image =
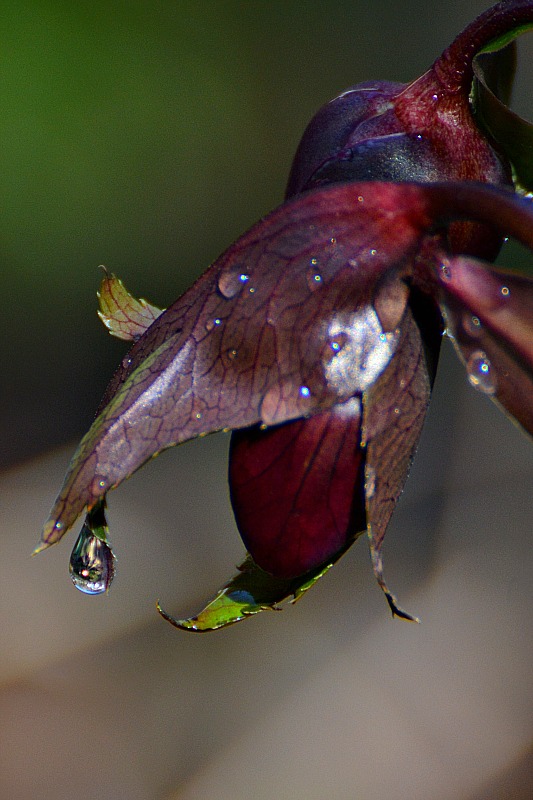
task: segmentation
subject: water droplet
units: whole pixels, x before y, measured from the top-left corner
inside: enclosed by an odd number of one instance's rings
[[[97,475],[93,477],[91,484],[91,493],[94,498],[101,496],[105,492],[107,485],[106,480],[102,477]]]
[[[300,388],[299,393],[301,397],[308,398],[310,395],[310,391],[309,387],[302,385]]]
[[[466,313],[463,318],[463,327],[466,333],[473,337],[479,337],[482,333],[483,329],[480,321],[478,317],[470,314]]]
[[[440,279],[445,282],[449,282],[451,280],[452,276],[451,270],[449,264],[445,263],[441,263],[439,272],[440,276]]]
[[[326,358],[333,358],[347,345],[350,339],[347,333],[343,331],[341,331],[329,337],[327,343]]]
[[[198,421],[199,420],[202,418],[202,414],[201,412],[197,412],[195,415],[195,417]]]
[[[93,595],[100,594],[108,590],[115,574],[114,557],[111,549],[107,543],[95,535],[88,521],[89,516],[84,524],[71,554],[69,568],[71,578],[76,588],[83,593]]]
[[[357,199],[359,203],[363,203],[364,201],[364,197],[360,195],[359,195]]]
[[[223,297],[230,299],[236,296],[242,289],[249,279],[249,275],[240,267],[232,267],[234,268],[225,269],[221,272],[218,278],[218,288]]]
[[[468,359],[466,367],[470,383],[477,389],[483,393],[491,395],[496,392],[496,381],[493,368],[485,353],[481,350],[477,350],[472,353]]]
[[[250,287],[249,289],[249,293],[252,294],[255,292],[255,288],[254,287]]]
[[[501,290],[501,295],[507,298],[510,294],[510,291],[508,287],[506,286],[502,286],[500,292]]]
[[[313,291],[320,287],[323,283],[323,279],[321,275],[316,269],[312,268],[307,271],[306,276],[307,285],[311,291]]]
[[[311,258],[310,261],[311,266],[315,267],[318,263],[318,262],[317,258]]]
[[[368,500],[372,498],[375,492],[376,484],[376,473],[374,468],[367,466],[365,469],[365,482],[364,487],[366,499]]]
[[[233,365],[238,356],[238,352],[235,348],[230,348],[222,352],[222,360],[225,365],[229,367]]]
[[[437,102],[439,99],[439,98],[438,94],[433,94],[432,97],[433,102]]]
[[[377,250],[373,248],[369,251],[371,256],[375,256],[377,254]]]
[[[206,331],[210,331],[219,326],[223,323],[222,322],[220,318],[217,318],[213,319],[208,319],[205,324]]]
[[[333,245],[335,245],[337,241],[335,237],[331,237],[330,239],[330,243]]]
[[[57,521],[55,524],[54,528],[57,530],[61,530],[63,527],[64,526],[62,522],[61,521]]]

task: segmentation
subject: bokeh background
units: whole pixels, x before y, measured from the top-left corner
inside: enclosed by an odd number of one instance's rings
[[[229,510],[225,478],[228,437],[216,436],[166,453],[109,497],[112,537],[119,559],[117,578],[108,597],[86,598],[73,590],[66,567],[74,537],[35,559],[29,558],[78,438],[84,433],[124,346],[107,335],[95,315],[100,263],[119,275],[134,293],[165,307],[233,240],[281,200],[291,160],[304,127],[319,106],[351,84],[371,78],[413,79],[487,3],[467,0],[348,1],[274,0],[79,2],[4,0],[0,14],[0,258],[3,330],[0,352],[0,541],[2,549],[0,687],[0,797],[12,800],[123,800],[175,800],[183,798],[401,798],[528,799],[533,795],[531,635],[531,498],[533,451],[529,442],[486,399],[472,391],[450,347],[445,347],[434,400],[415,468],[384,548],[387,577],[404,605],[424,619],[420,627],[393,621],[372,576],[365,542],[361,543],[298,605],[204,637],[180,633],[157,617],[155,598],[175,614],[193,613],[229,577],[243,553]],[[532,119],[533,37],[525,37],[514,108]],[[499,260],[510,264],[522,254],[508,245]]]

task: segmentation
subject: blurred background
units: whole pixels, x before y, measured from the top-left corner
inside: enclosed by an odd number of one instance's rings
[[[468,0],[387,2],[289,0],[198,2],[80,2],[3,0],[0,31],[0,257],[4,318],[0,360],[0,538],[4,565],[0,596],[0,797],[6,800],[236,798],[401,798],[528,799],[533,795],[531,635],[531,445],[486,399],[473,391],[449,346],[444,349],[435,395],[417,462],[385,545],[385,574],[404,605],[424,620],[420,627],[392,620],[372,575],[365,543],[361,541],[301,604],[204,637],[173,630],[154,610],[157,597],[171,613],[193,614],[230,575],[243,552],[229,509],[226,484],[227,436],[220,435],[167,452],[111,495],[109,513],[119,572],[109,596],[90,598],[75,592],[67,573],[73,536],[34,560],[30,557],[75,445],[89,425],[102,393],[126,347],[106,334],[95,313],[100,263],[120,276],[133,293],[166,307],[244,230],[281,201],[293,153],[305,126],[318,107],[351,84],[374,78],[408,81],[424,71],[450,40],[489,3]],[[514,108],[532,119],[532,36],[524,38]],[[521,255],[508,244],[499,260],[510,265]]]

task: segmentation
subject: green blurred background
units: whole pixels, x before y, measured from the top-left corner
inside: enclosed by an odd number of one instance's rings
[[[485,2],[359,2],[355,0],[318,3],[310,0],[255,2],[80,2],[3,0],[0,31],[0,188],[2,203],[0,226],[3,334],[1,347],[0,464],[4,466],[80,435],[88,425],[107,382],[125,347],[104,334],[95,313],[100,263],[119,275],[133,292],[164,306],[173,301],[208,264],[254,221],[281,201],[292,156],[304,127],[319,106],[351,84],[370,78],[410,79],[420,73],[462,27],[485,6]]]

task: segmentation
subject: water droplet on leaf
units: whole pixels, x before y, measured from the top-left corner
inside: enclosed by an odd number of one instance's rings
[[[100,594],[107,591],[113,579],[115,571],[114,564],[114,556],[108,544],[102,539],[95,535],[88,521],[89,515],[77,539],[70,558],[69,571],[75,587],[83,593],[93,595]]]
[[[496,392],[496,379],[494,374],[494,370],[489,360],[483,351],[478,350],[472,353],[468,359],[466,367],[469,380],[474,387],[483,393],[491,395]]]

